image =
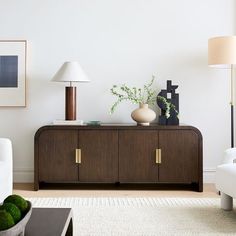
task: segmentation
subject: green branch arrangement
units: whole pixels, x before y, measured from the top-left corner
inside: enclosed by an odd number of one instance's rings
[[[113,114],[120,103],[124,101],[129,101],[133,103],[134,104],[141,104],[139,103],[152,105],[156,102],[157,91],[152,88],[155,78],[154,74],[151,81],[147,84],[142,87],[144,88],[139,88],[133,87],[131,88],[124,84],[120,86],[116,85],[113,85],[113,86],[110,90],[112,94],[113,95],[117,97],[116,101],[112,106],[109,113]]]
[[[175,105],[168,101],[165,97],[161,96],[157,96],[157,99],[161,101],[164,105],[166,109],[165,111],[165,115],[167,119],[170,117],[170,111],[173,110],[174,110],[174,111],[177,115],[178,119],[179,118],[179,114],[175,106]]]

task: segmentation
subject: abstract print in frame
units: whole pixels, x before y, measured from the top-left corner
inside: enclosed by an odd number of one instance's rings
[[[26,63],[27,41],[25,40],[0,40],[0,107],[26,107]]]

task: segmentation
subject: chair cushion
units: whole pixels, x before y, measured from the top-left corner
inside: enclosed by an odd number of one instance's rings
[[[235,197],[236,197],[236,188],[235,184],[236,178],[236,164],[225,164],[218,166],[216,170],[216,188],[221,191],[230,196]]]

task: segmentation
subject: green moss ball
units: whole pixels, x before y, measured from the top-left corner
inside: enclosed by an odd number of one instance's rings
[[[4,201],[4,203],[12,203],[18,207],[20,209],[21,213],[25,214],[27,212],[28,208],[28,203],[25,199],[18,195],[11,195],[7,197]]]
[[[0,231],[9,229],[10,228],[15,225],[13,218],[10,213],[9,213],[4,210],[0,210]]]
[[[20,221],[21,217],[21,212],[19,208],[15,205],[12,203],[4,203],[4,204],[0,206],[0,210],[4,210],[9,213],[10,213],[13,218],[15,223],[18,223]]]

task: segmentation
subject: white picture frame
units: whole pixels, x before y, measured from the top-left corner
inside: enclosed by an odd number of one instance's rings
[[[26,69],[27,47],[27,40],[0,40],[0,107],[26,107]]]

